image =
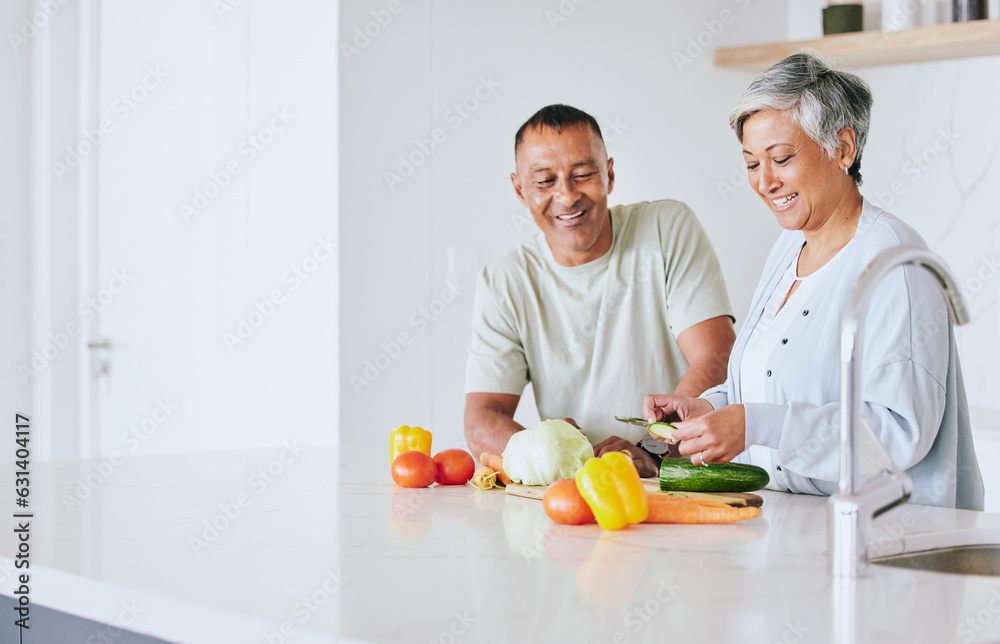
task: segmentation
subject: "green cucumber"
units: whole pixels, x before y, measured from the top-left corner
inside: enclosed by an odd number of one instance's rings
[[[659,479],[661,491],[724,492],[752,492],[766,487],[769,482],[769,476],[766,470],[758,466],[735,463],[696,465],[686,458],[668,458],[662,460],[660,468]]]
[[[663,422],[656,422],[648,425],[648,431],[655,435],[670,441],[675,440],[671,430],[675,429],[672,424]]]

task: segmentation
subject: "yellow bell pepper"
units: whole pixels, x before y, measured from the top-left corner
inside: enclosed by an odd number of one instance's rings
[[[578,489],[593,512],[597,521],[603,529],[616,530],[628,525],[645,521],[649,511],[647,496],[633,461],[622,452],[610,452],[601,457],[588,460],[575,475]]]
[[[403,425],[397,428],[390,433],[390,465],[394,462],[397,456],[402,453],[408,451],[418,451],[426,454],[431,455],[432,433],[420,427],[411,427]]]

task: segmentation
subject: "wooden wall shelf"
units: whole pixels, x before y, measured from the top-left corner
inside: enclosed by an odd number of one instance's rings
[[[714,62],[718,66],[759,72],[788,55],[806,49],[814,50],[827,58],[840,59],[843,64],[859,67],[994,55],[1000,55],[1000,20],[981,20],[917,28],[893,32],[873,31],[834,35],[814,40],[774,43],[716,49]]]

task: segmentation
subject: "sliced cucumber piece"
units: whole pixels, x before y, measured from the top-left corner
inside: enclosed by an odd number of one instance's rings
[[[653,434],[667,440],[675,440],[672,432],[675,428],[672,424],[663,422],[657,422],[655,423],[651,423],[648,427],[648,431]]]

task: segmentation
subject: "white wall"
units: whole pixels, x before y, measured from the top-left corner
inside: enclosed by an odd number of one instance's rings
[[[874,202],[903,218],[921,233],[932,250],[941,255],[957,277],[972,316],[971,324],[957,328],[960,356],[976,431],[1000,431],[996,411],[1000,410],[1000,378],[995,367],[1000,354],[1000,212],[1000,124],[997,114],[1000,100],[1000,56],[986,57],[866,68],[860,72],[871,83],[875,99],[871,132],[863,160],[864,194]],[[794,40],[820,36],[822,27],[814,18],[825,3],[820,0],[796,0],[788,35]],[[879,29],[879,6],[874,2],[866,14],[866,32]],[[939,20],[947,23],[949,12],[940,6]],[[998,18],[996,2],[990,4],[990,17]]]
[[[448,249],[468,251],[479,266],[510,248],[537,230],[509,187],[514,131],[538,108],[554,102],[570,103],[598,117],[617,171],[612,204],[671,197],[693,206],[714,242],[728,280],[735,309],[742,320],[767,251],[778,231],[772,216],[755,202],[746,186],[739,148],[727,125],[728,110],[751,76],[717,68],[711,63],[713,46],[784,38],[787,28],[785,1],[693,3],[515,1],[504,3],[402,2],[400,11],[359,52],[341,53],[341,139],[343,271],[341,318],[341,413],[342,441],[382,446],[389,431],[399,424],[421,425],[435,432],[437,447],[453,444],[462,436],[463,384],[472,299],[461,299],[443,307],[433,322],[420,322],[421,308],[434,305],[448,279]],[[391,3],[376,0],[344,4],[341,14],[340,44],[351,43],[363,29]],[[398,171],[398,154],[420,156],[415,139],[427,139],[435,127],[444,133],[431,155],[401,184],[390,190],[384,173]],[[473,94],[483,78],[497,84],[467,119],[454,119],[452,105]],[[673,54],[685,55],[689,37],[709,44],[701,54],[692,47],[692,63],[677,65]],[[410,346],[393,346],[399,333],[409,333]],[[533,408],[533,400],[525,396],[520,409]],[[726,187],[734,172],[739,190]],[[731,24],[716,23],[724,9]]]
[[[15,51],[6,41],[0,49],[0,87],[4,87],[4,100],[0,102],[0,126],[4,143],[0,149],[0,295],[4,308],[0,330],[0,391],[4,392],[0,420],[11,428],[16,412],[29,413],[29,392],[18,376],[15,365],[25,363],[29,358],[29,283],[27,279],[29,260],[29,190],[27,169],[29,130],[30,46],[24,46]],[[29,13],[31,3],[27,0],[11,0],[0,4],[0,33],[18,32],[21,27],[20,20]],[[3,453],[4,460],[11,460],[13,456]]]
[[[96,287],[121,267],[130,268],[135,280],[99,318],[100,334],[123,347],[113,352],[110,391],[101,395],[101,453],[130,447],[122,433],[148,416],[159,400],[170,398],[176,409],[147,442],[148,453],[272,446],[294,439],[302,443],[329,443],[337,441],[337,252],[324,246],[337,243],[337,70],[327,62],[336,55],[336,5],[323,0],[271,1],[247,3],[162,2],[152,5],[106,0],[101,10],[98,115],[112,119],[115,129],[101,146],[98,161]],[[162,79],[124,119],[119,99],[152,71]]]
[[[612,203],[669,197],[687,201],[701,218],[720,256],[740,323],[778,227],[747,187],[738,146],[727,126],[727,111],[754,75],[713,67],[711,48],[819,36],[821,0],[680,3],[532,2],[525,0],[488,6],[448,1],[399,5],[373,0],[344,6],[341,13],[342,145],[342,234],[349,243],[343,254],[341,367],[343,441],[383,446],[386,433],[399,424],[420,424],[434,431],[440,446],[460,441],[462,431],[463,379],[472,303],[468,297],[442,307],[433,322],[420,323],[421,308],[435,304],[448,279],[449,249],[457,250],[466,263],[479,266],[536,232],[509,186],[513,132],[535,109],[551,102],[568,102],[599,117],[618,173]],[[865,194],[874,197],[902,179],[905,189],[889,208],[913,224],[969,286],[1000,243],[996,206],[1000,185],[995,157],[1000,60],[993,58],[864,69],[877,97],[873,127],[864,162]],[[991,279],[969,298],[976,322],[959,333],[971,404],[980,409],[1000,408],[998,380],[992,365],[998,355],[997,279]],[[915,181],[906,159],[933,146],[938,128],[955,131],[961,137]],[[384,173],[400,171],[398,155],[421,157],[416,139],[427,139],[436,127],[444,138],[404,182],[389,189]],[[451,106],[473,93],[482,76],[499,84],[467,119],[453,120]],[[521,419],[535,419],[529,388],[518,412]],[[400,9],[384,27],[372,22],[390,8]],[[712,23],[725,8],[731,11],[731,24]],[[673,54],[695,55],[692,63],[679,66]],[[396,347],[395,339],[402,332],[410,344]],[[707,50],[698,57],[698,38]]]
[[[335,251],[296,293],[282,277],[294,265],[302,265],[321,237],[338,243],[337,118],[338,80],[335,59],[338,3],[316,0],[205,3],[201,0],[149,3],[79,1],[42,3],[54,14],[48,17],[30,2],[5,2],[0,10],[4,44],[0,53],[0,82],[6,91],[0,110],[5,136],[0,158],[0,284],[5,310],[0,337],[4,422],[13,425],[14,411],[29,411],[35,421],[34,459],[163,453],[272,446],[294,438],[302,444],[336,442],[338,413],[338,263]],[[239,152],[236,145],[268,123],[275,107],[293,114],[294,124],[252,163],[239,155],[244,171],[198,220],[184,222],[177,208]],[[223,337],[276,287],[285,289],[286,301],[237,351],[229,352]],[[108,282],[111,268],[141,268],[143,273],[90,323],[77,314],[80,304]],[[97,362],[85,343],[110,336],[121,345],[112,359],[111,390],[95,406],[89,392]],[[31,364],[32,353],[72,322],[84,330],[24,384],[17,367]],[[179,409],[135,451],[121,436],[151,416],[156,397],[170,397]],[[52,164],[65,161],[67,146],[77,147],[103,118],[112,121],[113,131],[89,148],[81,164],[65,177]],[[121,117],[119,95],[140,90],[149,65],[167,73],[162,89],[150,89],[128,117]],[[8,34],[21,34],[24,19],[34,19],[26,45],[13,52]],[[29,215],[28,190],[33,180],[40,186],[35,206],[42,216]],[[96,63],[76,39],[96,34]],[[87,431],[91,408],[98,408],[97,428]],[[30,96],[31,82],[52,92]],[[31,146],[29,127],[45,134]],[[11,450],[0,452],[0,462],[14,457]],[[42,304],[29,316],[32,300]]]

